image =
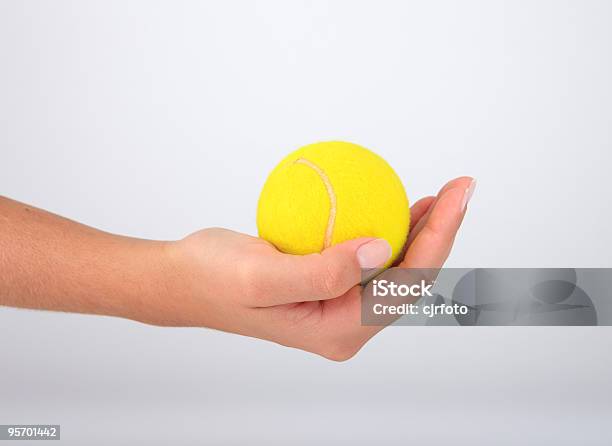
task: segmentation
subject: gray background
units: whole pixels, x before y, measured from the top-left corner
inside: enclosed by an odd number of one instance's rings
[[[611,267],[609,172],[612,144],[612,3],[607,1],[333,2],[39,1],[0,1],[0,193],[109,231],[148,238],[175,239],[202,227],[222,226],[255,234],[255,205],[266,174],[286,152],[303,144],[326,139],[346,139],[377,150],[397,169],[412,199],[435,192],[447,179],[466,173],[480,181],[448,265],[466,267]],[[184,444],[200,439],[203,444],[315,444],[384,442],[450,444],[611,444],[612,332],[605,328],[390,328],[374,339],[353,360],[340,364],[262,341],[200,329],[163,329],[118,319],[0,309],[0,422],[5,423],[60,423],[63,444],[67,444],[115,444]]]

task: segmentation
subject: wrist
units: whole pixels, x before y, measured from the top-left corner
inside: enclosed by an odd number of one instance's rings
[[[113,315],[154,325],[168,325],[168,318],[171,313],[172,305],[176,301],[177,277],[178,270],[174,253],[175,242],[134,240],[128,239],[123,250],[124,254],[117,264],[118,271],[116,288],[118,297]]]

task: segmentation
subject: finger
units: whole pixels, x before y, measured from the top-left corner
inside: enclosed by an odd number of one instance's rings
[[[426,213],[419,221],[410,232],[407,242],[407,247],[409,247],[424,226],[432,211],[436,201],[441,197],[443,193],[452,188],[465,181],[470,181],[471,183],[472,177],[459,177],[448,182],[440,189],[432,204]]]
[[[469,176],[461,176],[447,182],[439,191],[437,195],[437,198],[441,197],[443,193],[450,189],[454,188],[467,183],[468,187],[473,181],[475,182],[474,178]]]
[[[469,177],[462,177],[448,183],[442,190],[429,212],[429,216],[422,219],[422,228],[415,228],[416,233],[400,267],[413,268],[440,268],[448,256],[456,234],[462,221],[467,203],[475,187],[475,181]]]
[[[423,216],[427,213],[431,205],[435,200],[435,196],[428,196],[419,200],[411,207],[410,214],[410,230],[412,230]]]
[[[401,251],[398,255],[391,267],[396,267],[402,261],[410,242],[410,237],[414,230],[414,229],[428,212],[435,199],[433,196],[428,196],[417,201],[410,209],[410,226],[407,239],[404,243]]]
[[[360,282],[362,269],[380,267],[390,258],[392,251],[388,242],[382,239],[366,238],[359,238],[334,245],[319,254],[300,255],[290,255],[277,252],[265,257],[261,258],[248,285],[254,306],[270,306],[296,302],[330,299],[340,296]]]

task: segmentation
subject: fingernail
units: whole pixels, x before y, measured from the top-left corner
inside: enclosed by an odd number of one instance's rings
[[[476,179],[472,179],[471,183],[465,191],[461,206],[461,212],[465,211],[467,205],[471,199],[477,184]]]
[[[375,239],[360,246],[357,251],[357,257],[360,267],[364,269],[380,267],[390,259],[392,253],[392,249],[389,243],[383,239]]]

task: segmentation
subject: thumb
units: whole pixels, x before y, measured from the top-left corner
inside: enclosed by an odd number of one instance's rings
[[[277,252],[261,263],[260,276],[262,288],[270,291],[262,296],[265,301],[264,306],[307,301],[331,299],[341,296],[361,281],[361,269],[380,267],[391,258],[392,251],[391,247],[385,239],[359,238],[340,243],[326,249],[320,253],[300,256],[284,254]]]

